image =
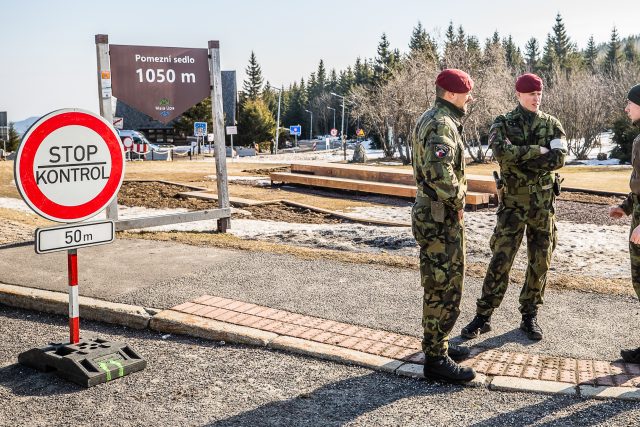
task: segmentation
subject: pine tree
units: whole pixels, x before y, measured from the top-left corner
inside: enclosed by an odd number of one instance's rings
[[[417,53],[425,50],[427,46],[427,34],[419,20],[417,26],[413,28],[411,38],[409,43],[409,47],[412,53]]]
[[[624,57],[626,61],[632,64],[634,64],[638,62],[639,56],[637,49],[635,48],[635,44],[633,39],[632,38],[628,38],[624,48]]]
[[[585,63],[589,68],[592,72],[595,71],[597,62],[598,51],[592,34],[588,41],[587,47],[584,55]]]
[[[612,30],[610,41],[608,45],[605,61],[605,70],[610,73],[614,73],[618,66],[621,59],[621,43],[615,26]]]
[[[552,27],[553,32],[552,41],[553,39],[555,55],[561,67],[566,67],[568,64],[569,55],[575,50],[571,41],[567,34],[561,15],[558,13],[555,19],[557,23]]]
[[[354,74],[355,84],[358,85],[369,86],[372,82],[372,77],[373,73],[371,67],[366,59],[363,63],[360,57],[358,57],[354,66]]]
[[[554,67],[558,65],[558,59],[556,54],[554,38],[549,34],[548,35],[543,50],[543,54],[541,62],[544,70],[549,72],[553,70]]]
[[[539,48],[539,44],[536,38],[532,37],[528,41],[525,46],[525,53],[526,63],[527,67],[530,72],[535,72],[539,65],[539,57],[540,53]]]
[[[454,30],[453,22],[451,20],[450,22],[445,35],[445,48],[454,44],[456,40],[456,36]]]
[[[505,40],[504,38],[502,43],[505,51],[505,59],[509,67],[515,70],[521,70],[523,61],[521,53],[513,41],[512,36],[510,35]]]
[[[254,52],[252,51],[250,56],[249,63],[245,71],[247,75],[247,80],[243,81],[243,86],[244,96],[249,99],[255,100],[259,97],[262,89],[263,81],[262,73],[260,65],[258,63]]]
[[[329,75],[329,79],[325,88],[327,92],[336,92],[338,89],[338,76],[336,71],[334,67],[330,72]]]
[[[374,73],[374,81],[377,83],[381,83],[388,80],[396,65],[396,53],[395,53],[389,49],[390,45],[385,33],[383,33],[377,49],[377,57],[375,58]]]
[[[13,122],[10,122],[8,132],[8,140],[6,144],[6,148],[8,152],[12,152],[17,150],[20,143],[20,136],[16,130]],[[191,126],[191,131],[193,128]]]
[[[247,145],[268,141],[274,138],[276,125],[274,117],[262,99],[259,98],[254,100],[248,99],[240,113],[238,123],[240,144]]]

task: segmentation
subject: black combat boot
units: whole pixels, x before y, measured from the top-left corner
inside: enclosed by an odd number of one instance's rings
[[[529,339],[534,340],[541,340],[543,337],[543,332],[537,322],[537,316],[534,312],[534,314],[523,314],[520,329],[524,331],[527,335]]]
[[[437,380],[450,383],[463,383],[468,382],[474,379],[476,375],[475,371],[471,368],[460,366],[448,356],[436,356],[438,357],[428,356],[425,357],[425,363],[423,372],[426,379]]]
[[[622,358],[625,362],[632,363],[640,364],[640,347],[636,349],[632,349],[622,350],[621,351],[620,353]]]
[[[455,361],[458,362],[462,361],[468,358],[470,354],[470,348],[466,346],[453,344],[450,343],[448,347],[448,356]]]
[[[461,330],[461,335],[466,338],[471,339],[478,337],[479,335],[487,332],[491,330],[490,316],[485,316],[477,314],[471,322]]]

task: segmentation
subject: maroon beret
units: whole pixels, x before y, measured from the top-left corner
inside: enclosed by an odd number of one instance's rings
[[[524,93],[528,93],[535,92],[543,90],[543,84],[542,79],[538,76],[532,73],[525,73],[517,78],[515,87],[517,92]]]
[[[437,77],[435,84],[445,90],[454,93],[467,93],[473,89],[474,83],[470,76],[464,71],[457,69],[446,69],[441,71]]]

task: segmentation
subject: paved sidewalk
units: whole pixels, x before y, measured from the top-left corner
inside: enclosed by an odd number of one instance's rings
[[[281,336],[307,341],[297,345],[298,350],[304,348],[307,354],[330,358],[335,347],[379,357],[370,363],[361,363],[366,357],[351,361],[404,375],[421,376],[421,367],[424,363],[424,356],[420,349],[420,340],[414,337],[300,314],[221,297],[205,295],[179,305],[158,315],[170,320],[175,313],[185,313],[188,317],[179,317],[181,323],[196,324],[199,317],[242,327],[238,332],[253,330],[263,331],[272,334],[264,336],[266,346]],[[551,356],[529,353],[474,349],[472,357],[463,363],[488,377],[478,379],[481,384],[490,384],[498,389],[510,389],[600,397],[613,397],[640,401],[640,365],[605,361]]]

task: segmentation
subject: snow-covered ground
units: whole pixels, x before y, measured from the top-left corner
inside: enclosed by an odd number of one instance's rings
[[[418,249],[409,227],[391,227],[354,224],[304,224],[234,218],[231,222],[230,233],[242,238],[268,241],[303,246],[359,252],[385,252],[398,255],[418,256]],[[628,226],[602,226],[559,221],[558,226],[558,246],[554,254],[552,269],[568,274],[576,274],[608,278],[629,277],[630,271],[628,257]],[[468,262],[487,263],[490,257],[489,241],[495,224],[495,215],[490,212],[466,212],[465,217]],[[410,206],[402,207],[363,207],[348,209],[347,213],[365,218],[410,223]],[[182,212],[186,209],[154,209],[120,206],[119,219],[126,219]],[[149,228],[148,231],[211,231],[216,229],[216,221],[210,220]],[[0,198],[0,207],[17,210],[26,214],[30,211],[20,199]],[[523,243],[514,263],[517,268],[524,269],[527,264],[526,247]],[[103,212],[93,220],[105,217]]]

